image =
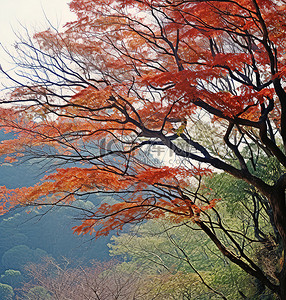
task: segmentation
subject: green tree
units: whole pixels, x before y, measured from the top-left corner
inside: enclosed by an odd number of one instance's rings
[[[11,286],[6,284],[0,283],[0,299],[7,300],[12,300],[14,296],[14,292],[12,287]]]
[[[191,224],[185,223],[175,225],[169,222],[162,221],[149,221],[142,225],[136,226],[128,233],[121,234],[120,236],[112,236],[110,245],[110,255],[118,257],[124,260],[120,267],[124,270],[139,270],[149,276],[156,276],[159,281],[158,273],[172,281],[160,286],[163,293],[163,285],[169,291],[168,285],[172,286],[176,280],[180,280],[184,282],[185,287],[192,286],[196,281],[196,293],[190,287],[190,294],[194,297],[203,297],[202,300],[212,296],[215,300],[221,293],[228,299],[238,299],[243,295],[254,296],[257,292],[255,281],[253,280],[238,268],[229,264],[229,263],[214,246],[211,240],[206,237],[202,231],[197,231]],[[229,222],[234,222],[235,216],[229,216]],[[183,283],[180,290],[185,292],[187,289],[182,289]],[[228,219],[226,211],[224,220]],[[205,292],[208,296],[204,298]],[[176,294],[174,289],[174,298]]]
[[[26,297],[27,300],[46,300],[51,299],[51,296],[47,289],[41,286],[36,286],[32,288],[31,288],[27,294]]]
[[[2,257],[2,262],[3,266],[7,268],[7,269],[10,268],[22,271],[27,263],[32,262],[40,262],[43,258],[48,256],[47,252],[43,250],[38,248],[34,250],[25,245],[18,245],[6,251]]]
[[[4,283],[9,285],[13,287],[14,288],[18,288],[21,284],[23,281],[23,277],[20,271],[16,270],[8,269],[10,270],[6,270],[3,275],[1,275],[0,279],[1,283]]]
[[[15,220],[19,218],[20,214],[13,214],[15,215],[9,217],[3,218],[1,222],[0,223],[1,236],[0,253],[0,257],[2,257],[5,252],[11,248],[20,244],[25,244],[28,242],[28,238],[25,234],[20,231],[20,227],[15,223]]]

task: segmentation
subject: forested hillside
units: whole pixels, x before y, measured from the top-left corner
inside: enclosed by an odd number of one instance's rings
[[[5,215],[0,216],[0,231],[1,231],[0,244],[0,282],[4,284],[9,284],[15,289],[14,293],[19,296],[16,290],[22,287],[27,278],[27,265],[34,263],[40,263],[46,258],[55,260],[61,262],[64,258],[70,262],[70,267],[73,266],[72,262],[80,262],[84,265],[89,263],[90,260],[103,261],[109,260],[108,245],[109,237],[103,238],[95,241],[89,236],[80,237],[73,234],[72,228],[76,223],[76,217],[79,217],[80,212],[75,209],[63,208],[55,210],[50,208],[24,207],[18,206]],[[27,186],[34,184],[45,171],[47,167],[34,160],[24,162],[24,160],[15,165],[11,165],[10,163],[2,162],[0,169],[0,184],[12,188]],[[94,209],[94,204],[90,201],[82,201],[77,204],[78,208]],[[0,298],[4,300],[5,291],[1,295],[1,285],[0,287]],[[9,295],[10,289],[5,289]],[[95,199],[97,203],[102,200]],[[1,139],[4,136],[2,132]]]

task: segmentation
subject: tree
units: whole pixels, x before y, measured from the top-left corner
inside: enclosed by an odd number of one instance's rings
[[[118,270],[116,264],[112,261],[103,263],[93,262],[87,266],[77,265],[79,266],[70,266],[71,262],[65,258],[61,264],[52,259],[47,259],[38,264],[31,264],[27,265],[27,271],[31,280],[22,287],[23,295],[31,299],[35,299],[35,295],[42,296],[38,299],[72,299],[70,300],[83,299],[114,300],[117,299],[154,299],[154,291],[146,289],[144,285],[148,278],[141,276],[137,271],[125,272]]]
[[[20,271],[16,270],[8,269],[10,270],[5,270],[4,274],[2,275],[1,275],[0,279],[1,283],[7,284],[15,288],[19,287],[20,285],[23,281],[23,277]]]
[[[183,224],[180,226],[175,226],[163,220],[150,220],[145,223],[135,226],[130,232],[111,237],[110,251],[111,255],[123,260],[122,267],[128,270],[136,269],[142,274],[146,273],[154,276],[153,283],[156,277],[165,278],[166,283],[161,283],[158,288],[160,288],[174,297],[174,299],[181,299],[178,295],[188,293],[190,299],[215,299],[219,298],[223,295],[228,299],[240,299],[242,294],[247,295],[249,299],[255,299],[258,291],[254,280],[248,275],[236,266],[229,263],[219,252],[202,231],[198,231],[194,232],[190,227]],[[178,281],[180,287],[172,288],[173,284],[173,280]],[[259,296],[262,297],[260,290]],[[235,220],[234,216],[231,221]],[[173,290],[173,294],[169,291]]]
[[[255,0],[229,1],[146,1],[111,1],[75,0],[70,3],[71,10],[77,14],[77,20],[67,24],[62,32],[52,29],[36,34],[33,39],[21,37],[15,45],[14,63],[19,67],[16,74],[3,71],[16,85],[11,94],[1,103],[13,105],[1,107],[1,123],[7,132],[13,132],[17,137],[1,143],[1,152],[10,163],[22,154],[41,159],[60,167],[33,187],[11,190],[1,187],[3,212],[16,205],[72,205],[75,199],[96,193],[109,194],[117,193],[117,204],[104,203],[95,210],[83,210],[83,223],[74,228],[76,233],[93,233],[97,236],[106,234],[111,230],[120,229],[126,224],[153,218],[167,217],[176,222],[192,222],[210,238],[223,255],[282,299],[286,299],[286,269],[285,258],[286,236],[285,165],[286,130],[285,55],[285,1]],[[281,265],[275,266],[276,270],[272,275],[267,274],[246,249],[243,236],[226,228],[215,210],[213,215],[209,214],[218,199],[199,195],[204,175],[211,175],[215,170],[226,173],[250,185],[257,195],[268,203],[269,212],[279,236],[274,241]],[[279,176],[266,180],[255,171],[260,157],[267,157],[279,167]],[[159,148],[168,149],[169,155],[180,157],[176,166],[156,165],[147,152]],[[194,129],[200,120],[207,122],[215,136],[209,141],[204,140]],[[248,237],[249,243],[268,243],[269,235],[262,240]],[[211,144],[218,139],[221,147]],[[227,237],[226,244],[219,231]],[[211,221],[212,216],[218,218],[216,222]]]
[[[39,248],[38,248],[34,250],[25,245],[19,245],[10,249],[3,254],[2,259],[2,263],[4,267],[8,268],[12,268],[16,270],[24,270],[24,268],[27,263],[34,262],[39,262],[44,258],[48,256],[47,252]]]
[[[0,283],[0,293],[1,299],[6,300],[11,300],[13,299],[14,293],[13,288],[7,284],[4,284]]]
[[[37,286],[30,289],[27,295],[27,299],[32,300],[32,299],[43,300],[51,299],[51,297],[47,290],[44,288],[40,286]]]

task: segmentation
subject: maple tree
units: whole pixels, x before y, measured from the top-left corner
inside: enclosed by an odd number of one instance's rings
[[[1,102],[8,105],[1,107],[1,126],[8,132],[13,132],[17,137],[1,142],[0,152],[9,163],[23,155],[45,159],[59,168],[46,176],[35,186],[12,190],[1,187],[2,212],[16,205],[72,205],[75,199],[97,193],[116,194],[117,203],[102,203],[96,211],[84,210],[83,223],[75,228],[76,233],[93,233],[97,236],[106,234],[112,229],[120,229],[126,224],[150,218],[168,217],[175,222],[193,222],[204,231],[224,255],[283,299],[286,295],[286,268],[283,249],[286,244],[286,208],[285,195],[286,95],[284,87],[285,68],[285,1],[255,0],[229,1],[161,1],[111,0],[107,1],[75,0],[70,3],[71,10],[77,14],[77,20],[67,24],[61,33],[53,28],[37,34],[32,38],[21,38],[15,45],[16,54],[11,56],[19,68],[16,74],[2,70],[16,85],[10,96]],[[247,183],[270,204],[273,223],[278,232],[279,254],[282,266],[272,277],[264,272],[220,222],[219,227],[235,245],[235,251],[228,249],[207,216],[218,200],[200,196],[199,189],[193,188],[195,179],[210,175],[216,170],[227,173]],[[180,163],[172,166],[155,164],[145,151],[160,146],[181,158]],[[257,159],[262,155],[279,165],[281,175],[266,180],[256,172]],[[196,127],[203,118],[222,148],[214,146],[196,134]]]

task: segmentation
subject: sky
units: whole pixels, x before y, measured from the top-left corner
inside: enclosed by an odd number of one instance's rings
[[[23,26],[29,29],[33,33],[49,28],[48,19],[56,28],[75,18],[74,14],[70,12],[68,4],[71,0],[0,0],[0,5],[1,9],[0,16],[0,41],[2,46],[9,49],[15,40],[16,38],[14,32],[23,32]],[[4,53],[0,49],[0,63],[3,67],[7,64]]]

